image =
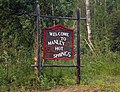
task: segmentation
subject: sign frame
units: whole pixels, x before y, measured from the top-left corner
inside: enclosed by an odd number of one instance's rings
[[[80,49],[81,45],[80,47],[80,33],[81,29],[80,24],[81,24],[81,20],[86,20],[86,18],[81,18],[80,8],[77,8],[76,15],[78,16],[74,17],[69,17],[59,16],[55,16],[41,15],[40,12],[41,8],[40,10],[40,5],[38,1],[37,2],[36,10],[35,14],[31,14],[29,15],[34,16],[36,23],[36,29],[37,27],[36,32],[37,30],[35,37],[36,35],[36,44],[35,51],[36,57],[35,55],[36,59],[36,64],[30,66],[38,68],[37,69],[37,85],[38,83],[38,79],[39,79],[38,77],[40,77],[42,72],[42,68],[45,67],[68,67],[72,68],[70,67],[75,67],[76,69],[76,80],[77,84],[80,84],[81,76],[81,66],[82,68],[81,63],[80,56],[81,58],[80,51],[81,53]],[[71,20],[76,21],[76,26],[77,30],[76,28],[77,34],[77,41],[76,46],[77,44],[77,49],[76,53],[77,52],[76,58],[75,62],[76,60],[76,65],[45,65],[41,62],[43,62],[42,60],[43,58],[41,57],[42,53],[41,47],[42,43],[41,45],[41,39],[42,35],[40,31],[41,31],[40,28],[41,22],[40,18],[45,19],[56,19]],[[47,29],[49,28],[44,28]],[[66,28],[65,26],[64,28]],[[38,89],[38,86],[37,87]]]
[[[57,25],[48,28],[45,28],[43,29],[44,30],[44,35],[43,36],[44,36],[43,41],[44,41],[44,48],[43,48],[43,58],[44,60],[71,60],[74,59],[74,29],[73,28],[68,28],[60,24],[57,24]],[[71,45],[72,47],[71,48],[72,50],[71,50],[71,55],[72,55],[71,57],[62,57],[62,58],[61,57],[58,57],[58,58],[53,58],[53,57],[48,58],[46,57],[47,52],[46,51],[47,50],[47,42],[46,43],[47,35],[46,34],[47,34],[47,31],[50,31],[50,32],[57,32],[58,29],[60,30],[60,32],[68,32],[68,31],[71,31],[72,33],[71,35],[73,36],[71,38],[72,38]],[[55,53],[54,50],[53,53],[51,52],[51,54],[54,54]],[[64,50],[63,51],[58,51],[58,52],[63,52]],[[51,46],[55,47],[54,45]],[[63,48],[66,48],[63,46]],[[62,37],[61,35],[60,37]],[[70,37],[69,37],[70,38]],[[67,38],[66,38],[67,39]],[[56,52],[57,52],[57,51]]]

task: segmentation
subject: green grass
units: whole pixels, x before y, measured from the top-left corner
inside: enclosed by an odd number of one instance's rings
[[[95,55],[86,55],[88,54],[81,55],[81,64],[85,67],[81,67],[81,81],[80,85],[96,86],[105,90],[105,92],[119,92],[120,90],[120,66],[120,57],[119,53],[108,52],[110,53]],[[23,59],[19,60],[22,62],[16,63],[16,64],[13,68],[11,63],[9,66],[9,74],[7,79],[4,77],[7,77],[6,70],[5,66],[2,63],[0,66],[0,74],[1,72],[0,79],[0,91],[3,92],[4,92],[5,89],[8,89],[8,87],[14,92],[14,90],[21,90],[21,92],[25,92],[25,90],[29,90],[31,87],[34,91],[36,80],[34,68],[31,68],[32,60],[32,59],[23,58]],[[42,69],[43,73],[42,75],[39,79],[39,90],[45,90],[55,88],[59,86],[63,86],[68,87],[74,85],[76,85],[76,68],[44,68]],[[71,65],[75,65],[76,60],[72,60],[74,61],[47,61],[44,63],[51,64],[58,64]],[[10,84],[8,83],[11,81],[12,81]]]
[[[81,64],[85,66],[81,68],[81,85],[92,85],[103,86],[104,84],[119,83],[120,83],[120,65],[120,58],[119,53],[115,53],[109,52],[109,53],[97,55],[82,55],[81,58]],[[44,75],[45,76],[41,78],[42,82],[41,87],[51,89],[49,88],[55,87],[59,85],[66,86],[75,85],[76,83],[76,78],[75,74],[76,70],[75,68],[45,68],[44,70],[43,68]],[[73,61],[48,61],[47,63],[51,62],[56,64],[60,63],[67,64],[75,64],[76,61],[75,60]]]

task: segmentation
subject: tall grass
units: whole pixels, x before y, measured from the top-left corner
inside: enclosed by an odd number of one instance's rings
[[[86,55],[88,54],[81,55],[81,64],[85,67],[81,67],[81,85],[94,85],[96,84],[101,85],[105,83],[109,83],[120,82],[120,66],[120,58],[119,53],[118,53],[109,52],[105,54],[93,55]],[[44,75],[41,80],[42,80],[42,84],[41,84],[44,89],[44,87],[47,88],[56,87],[58,85],[72,85],[76,84],[76,68],[45,68],[43,69]],[[72,61],[48,61],[48,63],[51,62],[56,63],[60,62],[59,63],[63,62],[63,63],[68,65],[75,64],[76,61],[74,60]]]
[[[98,56],[90,56],[86,55],[88,56],[84,55],[82,57],[82,64],[86,66],[82,69],[82,74],[83,78],[82,83],[86,84],[90,84],[95,82],[95,80],[102,80],[104,82],[108,82],[115,81],[117,82],[116,78],[120,78],[117,76],[120,76],[120,66],[119,68],[120,64],[120,57],[119,53],[117,53],[109,52],[109,53],[97,55]],[[115,80],[111,80],[113,79],[115,78]]]
[[[114,83],[120,83],[120,53],[118,53],[108,52],[108,53],[96,55],[89,55],[87,54],[81,55],[81,65],[85,66],[83,67],[81,67],[81,85],[96,85],[101,86],[105,84],[111,85],[109,84]],[[6,67],[6,62],[0,64],[0,91],[3,92],[7,90],[10,86],[10,88],[13,92],[16,90],[20,90],[23,92],[25,92],[26,89],[31,89],[31,88],[35,89],[36,81],[35,70],[31,66],[34,62],[32,58],[33,57],[29,58],[31,55],[26,55],[28,56],[22,55],[23,58],[21,58],[15,63],[16,60],[12,59],[8,59],[8,64]],[[76,83],[76,68],[49,68],[43,67],[42,70],[42,75],[43,76],[39,77],[39,90],[44,90],[53,88],[59,86],[66,86],[75,85]],[[46,61],[43,63],[52,64],[58,64],[71,65],[75,65],[76,63],[76,57],[75,60],[67,61]]]

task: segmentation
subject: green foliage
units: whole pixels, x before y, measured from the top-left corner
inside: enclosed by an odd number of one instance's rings
[[[119,31],[120,27],[120,11],[118,10],[119,11],[115,11],[110,15],[109,20],[110,20],[109,24],[111,27],[110,26],[111,30],[108,30],[112,32],[111,35],[111,39],[110,37],[111,42],[111,46],[110,46],[112,51],[120,51],[120,29]],[[111,20],[111,18],[112,18],[112,19]]]
[[[20,91],[24,92],[28,89],[32,88],[35,89],[36,76],[34,72],[36,71],[30,66],[34,63],[33,58],[34,30],[35,32],[34,23],[34,18],[28,15],[31,13],[35,13],[36,4],[36,0],[0,0],[0,19],[1,17],[0,24],[0,92],[6,91],[10,88],[13,92],[16,91]],[[92,55],[90,50],[88,46],[85,41],[87,33],[85,26],[85,22],[81,22],[81,62],[84,67],[82,67],[81,72],[82,77],[81,84],[87,85],[94,84],[100,86],[104,86],[107,82],[108,84],[114,82],[119,83],[120,81],[119,77],[120,73],[120,60],[119,56],[120,48],[120,9],[119,0],[108,0],[105,4],[105,0],[98,0],[95,6],[94,0],[91,0],[91,11],[93,39],[92,40],[95,50],[96,55]],[[40,0],[40,10],[41,15],[63,16],[76,17],[76,11],[77,7],[81,7],[81,17],[85,17],[85,0]],[[70,68],[43,68],[43,75],[39,79],[39,89],[49,89],[53,87],[60,86],[67,86],[76,84],[76,77],[75,75],[76,69]],[[64,25],[68,27],[74,27],[75,31],[75,45],[76,43],[76,23],[75,21],[52,19],[54,20],[48,19],[41,19],[41,28],[52,26],[59,23]],[[47,61],[42,63],[53,64],[76,65],[76,44],[75,46],[75,59],[72,61]],[[117,87],[114,89],[119,90]],[[42,33],[44,31],[41,31],[41,35]],[[109,88],[105,90],[109,90]],[[43,39],[42,42],[43,45]]]

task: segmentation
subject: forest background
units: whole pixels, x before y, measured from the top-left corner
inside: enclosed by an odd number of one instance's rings
[[[29,89],[35,89],[36,85],[36,78],[35,69],[30,65],[34,64],[34,43],[35,37],[34,33],[36,28],[33,16],[30,16],[31,13],[35,13],[36,5],[36,0],[0,0],[0,92],[4,92],[8,90],[12,90],[14,92],[20,91],[25,92]],[[120,0],[90,0],[91,23],[92,37],[92,42],[94,46],[94,53],[90,49],[86,41],[87,40],[87,36],[86,21],[81,21],[81,32],[80,37],[81,35],[81,64],[85,67],[82,67],[81,72],[81,85],[93,85],[102,86],[106,85],[115,84],[111,89],[110,85],[106,90],[115,90],[115,92],[120,91]],[[40,10],[41,15],[63,16],[72,17],[76,17],[76,10],[78,6],[81,10],[81,17],[86,17],[85,0],[39,0],[40,4]],[[43,75],[39,79],[39,90],[44,90],[53,88],[59,86],[66,86],[75,85],[76,79],[75,72],[77,71],[73,68],[43,68]],[[43,28],[52,26],[59,23],[70,28],[74,28],[75,38],[74,40],[76,44],[77,35],[76,28],[76,21],[48,19],[41,19],[41,34],[42,38],[43,38]],[[47,61],[44,63],[51,64],[75,64],[76,60],[76,45],[75,46],[75,56],[74,60],[68,61]],[[41,41],[41,48],[43,52],[43,39]]]

